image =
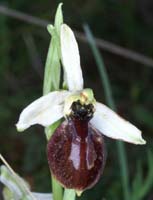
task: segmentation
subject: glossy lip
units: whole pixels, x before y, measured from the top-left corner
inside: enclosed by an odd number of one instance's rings
[[[82,138],[78,135],[78,131],[82,131],[82,126],[77,129],[76,130],[77,124],[74,125],[73,121],[71,120],[67,122],[66,121],[61,124],[57,129],[48,143],[47,149],[48,161],[51,171],[56,178],[64,187],[74,189],[77,191],[83,191],[92,187],[97,183],[103,171],[106,159],[105,154],[105,149],[104,140],[101,134],[88,123],[88,135]]]

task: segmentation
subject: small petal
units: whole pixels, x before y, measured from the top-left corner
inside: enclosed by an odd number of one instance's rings
[[[56,92],[52,92],[36,100],[24,109],[20,115],[18,123],[16,124],[18,132],[19,131],[23,131],[32,125],[37,124],[39,124],[45,126],[45,127],[50,125],[58,120],[63,117],[63,103],[66,97],[70,95],[70,92],[66,91],[54,91]]]
[[[79,52],[78,45],[75,38],[73,31],[65,24],[64,23],[61,27],[61,47],[62,61],[67,84],[70,91],[78,91],[83,89],[83,79],[82,72],[80,64],[80,57]]]
[[[96,128],[103,134],[114,139],[117,139],[125,141],[130,143],[139,144],[144,144],[147,142],[142,138],[141,133],[142,132],[133,125],[127,121],[122,118],[109,108],[103,104],[99,103],[96,103],[95,107],[96,109],[96,113],[95,111],[94,116],[91,121],[91,124]]]

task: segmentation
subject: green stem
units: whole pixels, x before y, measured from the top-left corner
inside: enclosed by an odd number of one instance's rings
[[[61,186],[52,175],[52,188],[53,196],[53,200],[62,200],[63,198],[63,190]]]
[[[63,24],[62,4],[61,2],[58,6],[55,17],[55,21],[54,26],[52,25],[48,25],[48,30],[52,37],[51,43],[50,43],[46,61],[44,78],[43,91],[43,93],[44,95],[50,92],[50,91],[59,90],[61,69],[60,60],[61,60],[60,43],[60,29],[62,22]],[[63,198],[63,190],[62,188],[56,180],[52,177],[52,185],[53,199],[56,200],[62,200]],[[54,132],[61,122],[60,119],[59,121],[55,123],[51,126],[46,128],[45,131],[47,139],[49,140],[51,136]],[[75,192],[76,191],[72,190],[65,189],[64,198],[66,200],[75,200]]]
[[[65,189],[64,196],[63,200],[75,200],[76,194],[75,195],[75,190],[71,189]]]
[[[101,80],[102,84],[103,85],[107,103],[113,110],[116,110],[116,107],[112,96],[112,92],[108,76],[103,60],[99,51],[95,43],[94,38],[89,27],[86,24],[84,27],[85,32],[89,42],[91,48],[97,64],[100,75]],[[129,182],[129,178],[128,169],[126,152],[125,147],[123,142],[117,141],[116,143],[117,145],[119,161],[121,171],[122,183],[123,187],[124,197],[125,200],[129,200],[130,199]]]
[[[59,80],[59,78],[55,79],[55,74],[53,72],[52,67],[56,67],[60,68],[60,62],[58,56],[58,51],[56,47],[56,42],[52,36],[52,39],[49,46],[46,62],[45,67],[44,79],[43,90],[43,94],[46,94],[55,89],[55,87],[54,85],[56,85],[56,89],[60,89],[58,88],[57,87],[58,83],[53,85],[53,84],[52,80]],[[53,199],[56,200],[62,200],[63,198],[63,190],[59,183],[52,177],[52,187]],[[56,128],[51,126],[45,129],[45,131],[47,140],[49,140],[52,133],[53,133],[55,129]],[[60,74],[56,74],[59,76],[60,76]]]

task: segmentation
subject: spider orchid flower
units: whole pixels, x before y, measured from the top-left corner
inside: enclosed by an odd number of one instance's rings
[[[16,124],[18,131],[22,131],[35,124],[39,124],[45,127],[49,126],[60,119],[65,118],[64,122],[58,127],[48,143],[47,150],[49,166],[53,174],[62,185],[67,188],[73,188],[80,193],[84,190],[92,187],[98,180],[104,167],[105,161],[104,135],[111,138],[116,139],[135,144],[146,144],[145,140],[141,137],[141,131],[129,122],[123,119],[113,111],[105,105],[96,101],[92,89],[83,89],[83,78],[80,63],[80,57],[77,43],[74,35],[71,29],[64,23],[61,27],[60,37],[62,62],[64,70],[64,75],[68,90],[55,91],[43,96],[36,100],[24,109],[20,115],[18,123]]]

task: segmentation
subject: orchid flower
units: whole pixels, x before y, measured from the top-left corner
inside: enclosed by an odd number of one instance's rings
[[[89,188],[95,184],[100,177],[99,172],[91,171],[92,168],[94,171],[94,163],[99,162],[99,166],[97,171],[102,170],[105,162],[103,135],[115,139],[135,144],[145,144],[146,142],[142,137],[140,130],[130,123],[122,118],[112,110],[102,103],[96,101],[92,90],[88,88],[86,89],[83,88],[83,78],[80,63],[80,58],[78,46],[73,31],[66,24],[62,24],[60,32],[61,54],[61,59],[64,70],[64,76],[68,89],[66,90],[54,91],[36,100],[24,109],[20,115],[18,123],[16,125],[18,131],[23,131],[33,125],[38,124],[47,127],[60,119],[65,118],[65,120],[53,135],[48,145],[48,158],[50,167],[53,174],[61,184],[68,188],[74,188],[80,193],[85,189]],[[86,176],[92,177],[96,174],[96,178],[84,182],[80,182],[77,177],[78,175],[76,172],[78,169],[80,173],[79,178]],[[86,141],[86,135],[82,136],[83,132],[90,132],[92,136]],[[77,132],[77,137],[74,136],[75,141],[67,134]],[[84,143],[86,152],[83,151],[82,140]],[[69,145],[68,140],[71,140],[71,147],[68,148]],[[57,145],[57,141],[60,138],[61,143]],[[68,150],[61,150],[62,146]],[[91,139],[93,143],[87,142]],[[71,160],[69,164],[66,159]],[[100,150],[101,154],[96,153]],[[80,170],[84,169],[86,173]],[[73,173],[75,178],[71,177]],[[67,173],[68,169],[71,173]],[[73,182],[77,182],[76,186]],[[100,159],[99,161],[97,155],[98,155]],[[82,163],[87,162],[86,165]],[[66,167],[63,166],[65,163]]]
[[[77,43],[74,35],[71,29],[64,23],[61,27],[61,44],[62,62],[64,69],[66,81],[69,91],[64,90],[51,92],[47,95],[43,96],[36,100],[24,109],[20,115],[19,121],[16,125],[18,131],[23,131],[31,126],[35,124],[39,124],[46,127],[52,124],[62,118],[70,114],[71,110],[71,105],[73,101],[80,99],[82,103],[88,104],[89,103],[93,103],[95,110],[94,115],[90,122],[91,124],[103,134],[114,139],[122,140],[126,142],[137,144],[146,144],[145,140],[141,137],[141,131],[133,125],[127,121],[123,119],[113,111],[105,105],[96,101],[94,98],[93,93],[91,89],[83,89],[83,79],[82,72],[80,64],[80,57]]]

